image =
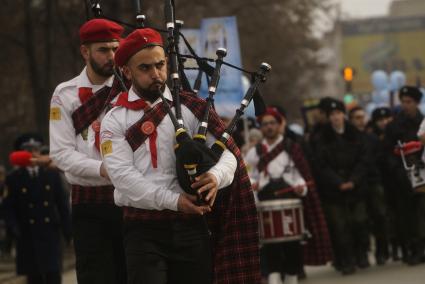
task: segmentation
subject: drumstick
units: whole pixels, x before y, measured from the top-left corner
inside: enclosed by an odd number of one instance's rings
[[[295,191],[295,188],[293,187],[289,187],[281,189],[280,189],[274,192],[275,197],[276,196],[283,195],[283,194]],[[307,182],[303,185],[301,186],[305,186],[309,187],[315,184],[314,183],[313,181],[312,181],[308,181],[310,182]]]

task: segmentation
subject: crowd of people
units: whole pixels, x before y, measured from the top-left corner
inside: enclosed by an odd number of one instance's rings
[[[364,269],[370,266],[368,254],[374,252],[376,265],[384,265],[388,260],[401,261],[409,265],[417,265],[425,261],[424,252],[425,230],[425,213],[423,189],[423,183],[415,184],[411,182],[412,177],[420,178],[425,165],[421,157],[422,149],[413,150],[402,146],[415,141],[424,141],[424,129],[423,117],[418,107],[422,94],[419,88],[406,86],[399,90],[400,106],[394,109],[380,107],[374,110],[369,120],[365,110],[359,106],[353,107],[347,111],[345,104],[337,99],[328,97],[321,99],[317,107],[320,113],[318,119],[309,132],[296,134],[290,127],[284,110],[279,107],[269,107],[265,115],[258,117],[256,123],[251,123],[250,136],[246,146],[241,145],[253,185],[257,192],[259,201],[278,198],[269,193],[279,188],[293,187],[292,195],[279,196],[280,199],[289,198],[305,199],[307,192],[316,191],[320,199],[331,241],[333,266],[344,275],[355,273],[357,269]],[[290,277],[303,274],[299,241],[281,242],[280,257],[276,256],[279,250],[276,245],[264,244],[263,263],[267,263],[263,270],[263,275],[269,277],[269,283],[280,283],[280,273]],[[289,142],[297,144],[308,165],[306,173],[306,166],[296,160],[292,149],[284,146],[277,150],[279,146]],[[272,156],[261,159],[261,149]],[[311,206],[304,201],[305,218],[309,218],[306,206]],[[406,163],[405,165],[399,151],[404,151]],[[314,233],[310,241],[307,237],[307,243],[315,238]],[[291,243],[297,248],[287,247]],[[293,265],[286,265],[289,261]],[[298,267],[292,267],[297,263]]]
[[[212,109],[209,124],[201,123],[206,101],[185,92],[174,94],[167,86],[167,59],[161,35],[151,28],[137,29],[122,40],[123,27],[104,18],[87,21],[80,29],[81,53],[86,66],[78,76],[58,85],[51,99],[49,152],[42,153],[43,140],[36,135],[24,135],[17,140],[14,150],[32,154],[28,163],[20,162],[2,181],[1,214],[5,222],[0,224],[16,242],[17,274],[27,275],[28,283],[56,284],[61,282],[61,238],[74,245],[78,283],[122,284],[209,283],[260,283],[261,276],[271,284],[287,283],[294,284],[305,275],[303,265],[323,265],[329,262],[342,274],[347,275],[370,266],[368,253],[374,251],[377,265],[383,265],[390,259],[416,265],[424,261],[425,239],[425,197],[423,187],[412,182],[412,177],[421,178],[420,171],[424,168],[420,150],[403,147],[413,141],[425,141],[425,123],[418,107],[422,94],[418,88],[406,86],[399,90],[400,109],[376,108],[368,122],[365,110],[358,106],[347,110],[343,102],[327,96],[318,103],[319,119],[304,133],[295,132],[290,128],[283,106],[270,106],[255,120],[251,120],[248,141],[244,141],[240,131],[225,143],[218,140],[226,126]],[[175,151],[182,147],[175,139],[184,133],[195,135],[199,125],[208,129],[207,136],[198,135],[208,146],[215,145],[222,148],[223,153],[212,167],[192,179],[189,192],[177,179]],[[263,226],[269,226],[276,218],[258,219],[257,209],[266,204],[280,206],[288,200],[303,211],[301,238],[266,240]],[[172,119],[175,95],[181,98],[181,122]],[[0,242],[0,251],[10,251],[10,238]],[[283,216],[283,231],[293,229]],[[70,197],[63,183],[64,177],[71,186]],[[115,67],[122,71],[122,78],[118,80]],[[189,165],[188,172],[197,166]]]

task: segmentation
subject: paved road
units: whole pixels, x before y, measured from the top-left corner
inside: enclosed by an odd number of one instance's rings
[[[425,264],[413,267],[409,267],[400,263],[388,263],[387,265],[379,267],[375,266],[364,270],[359,270],[356,274],[349,276],[343,276],[333,270],[331,266],[313,267],[307,267],[308,278],[300,283],[303,284],[425,284]],[[63,284],[76,284],[75,270],[65,273]]]

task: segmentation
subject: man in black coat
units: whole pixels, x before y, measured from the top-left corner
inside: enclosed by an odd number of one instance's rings
[[[425,193],[415,193],[409,180],[401,160],[400,156],[394,155],[394,149],[400,141],[402,143],[418,140],[417,133],[423,117],[418,108],[422,95],[421,91],[417,87],[403,86],[399,92],[399,96],[401,103],[401,110],[387,127],[385,135],[386,137],[386,149],[388,154],[387,165],[392,175],[387,177],[391,179],[392,188],[391,191],[393,195],[392,198],[397,201],[395,203],[397,235],[399,236],[403,251],[403,260],[410,265],[415,265],[420,263],[424,256],[425,224]],[[418,159],[420,159],[420,153],[418,153]]]
[[[368,163],[367,186],[365,193],[366,209],[367,207],[369,231],[373,234],[375,241],[375,253],[376,263],[383,266],[388,258],[388,217],[385,195],[382,180],[382,174],[381,167],[382,161],[385,155],[384,148],[381,142],[377,136],[371,133],[366,133],[366,112],[360,107],[355,107],[349,111],[349,120],[352,124],[364,137],[368,153],[367,156]]]
[[[29,165],[28,166],[15,168],[6,178],[7,195],[4,201],[4,209],[7,223],[16,239],[16,269],[18,275],[25,275],[29,284],[61,284],[61,264],[62,260],[61,245],[61,235],[63,234],[68,243],[71,235],[69,204],[68,197],[62,186],[62,182],[58,172],[46,168]],[[37,136],[29,135],[24,135],[16,141],[17,150],[27,150],[38,155],[42,141]]]
[[[335,255],[335,265],[344,274],[354,274],[356,263],[361,269],[368,266],[367,256],[368,234],[365,224],[367,218],[366,213],[366,206],[364,201],[365,179],[367,175],[367,164],[365,143],[360,132],[345,120],[345,105],[339,101],[333,101],[328,110],[329,124],[324,126],[317,141],[315,152],[318,172],[321,180],[322,200],[329,227]]]

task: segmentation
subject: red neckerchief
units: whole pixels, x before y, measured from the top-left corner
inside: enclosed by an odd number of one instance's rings
[[[80,87],[78,90],[78,95],[82,104],[83,104],[93,95],[92,88],[86,87]]]
[[[143,109],[144,111],[145,112],[151,109],[149,104],[147,103],[142,99],[141,98],[134,101],[128,101],[128,94],[129,93],[125,92],[119,96],[115,106],[121,106],[128,109],[135,110],[139,110]],[[156,145],[157,133],[156,127],[152,133],[148,135],[149,137],[149,145],[151,156],[151,160],[153,168],[157,168],[157,149]]]
[[[81,104],[85,104],[90,97],[93,96],[92,88],[88,87],[80,87],[78,90],[78,94]],[[93,130],[95,133],[95,146],[98,151],[100,151],[100,121],[96,120],[91,124]]]

